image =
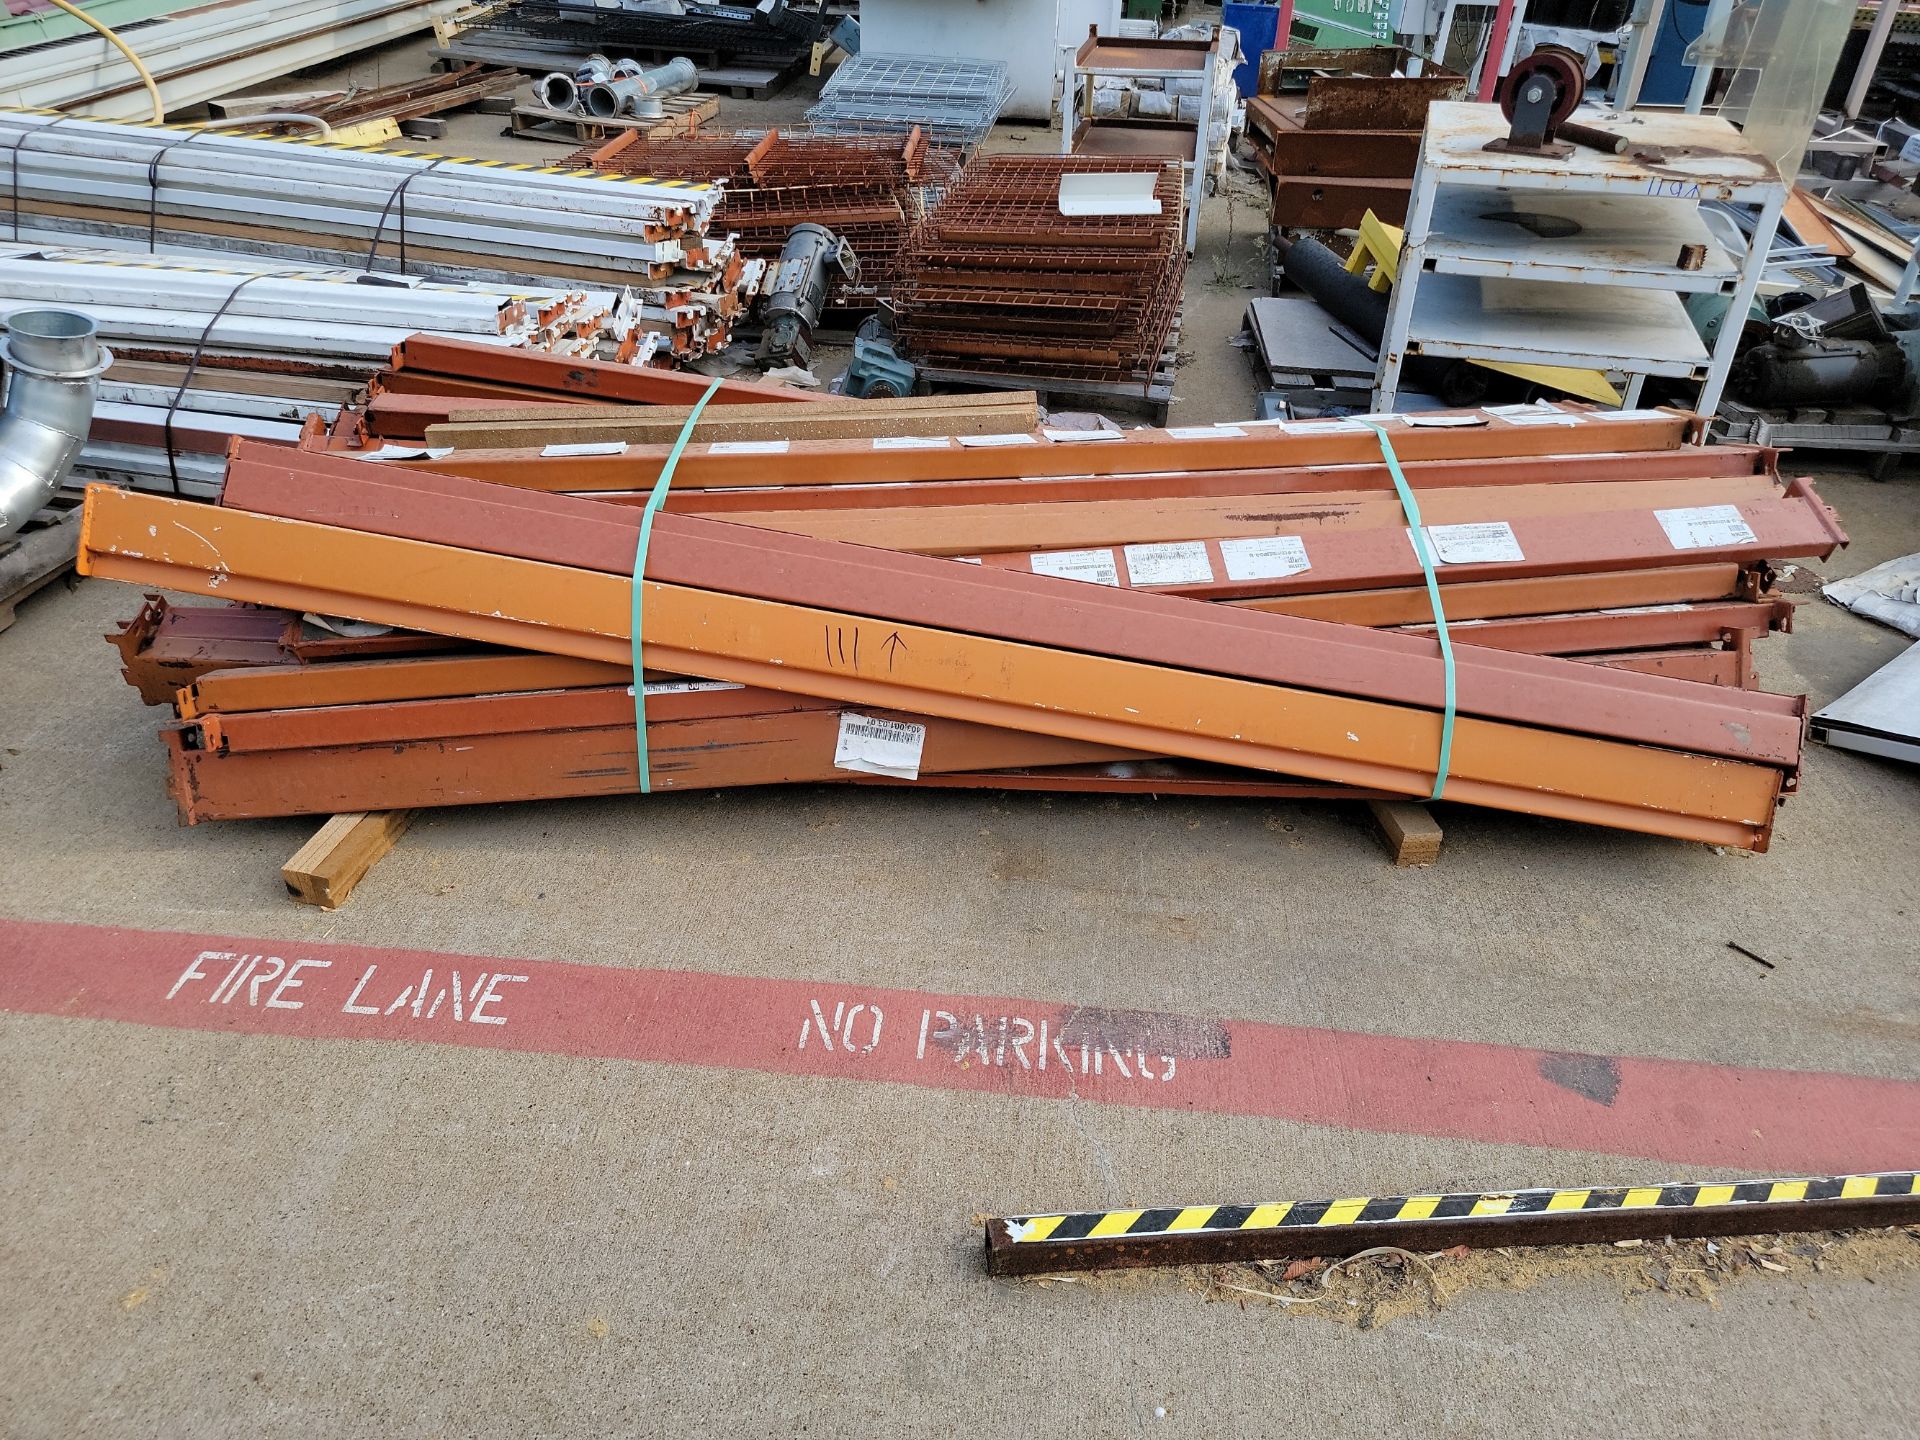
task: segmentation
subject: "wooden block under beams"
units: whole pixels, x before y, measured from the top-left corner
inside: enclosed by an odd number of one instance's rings
[[[372,867],[393,848],[414,817],[412,809],[383,812],[359,812],[336,815],[325,822],[282,868],[282,877],[293,900],[331,910],[340,907]]]
[[[1416,802],[1395,800],[1372,800],[1367,803],[1395,865],[1415,867],[1432,865],[1439,858],[1444,832],[1424,805]]]

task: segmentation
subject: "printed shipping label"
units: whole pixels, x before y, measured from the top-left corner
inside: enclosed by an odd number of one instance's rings
[[[925,725],[843,712],[839,719],[834,762],[835,768],[910,780],[918,779],[926,732]]]
[[[1180,426],[1168,428],[1165,433],[1168,437],[1183,440],[1200,440],[1216,438],[1243,437],[1247,432],[1238,425],[1222,424],[1209,426]]]
[[[1723,504],[1713,506],[1659,510],[1655,514],[1669,541],[1678,550],[1721,547],[1752,543],[1756,540],[1755,532],[1750,528],[1735,505]]]
[[[1294,536],[1227,539],[1219,541],[1228,579],[1236,581],[1282,578],[1310,570],[1310,564],[1302,537]]]
[[[940,449],[947,448],[950,442],[949,437],[926,437],[898,436],[875,438],[872,442],[872,448],[876,450]]]
[[[790,442],[784,439],[772,440],[719,442],[709,445],[708,453],[714,455],[784,454],[788,452]]]
[[[627,442],[613,441],[609,442],[591,442],[560,444],[550,444],[543,447],[541,455],[548,458],[595,456],[613,456],[626,454]]]
[[[1043,433],[1050,441],[1061,443],[1118,440],[1123,439],[1123,433],[1118,430],[1083,430],[1044,428]]]
[[[965,435],[957,437],[962,446],[977,447],[1038,444],[1039,442],[1034,435],[1026,433],[1002,433],[985,435]]]
[[[1129,581],[1134,586],[1192,585],[1210,583],[1214,578],[1205,544],[1201,541],[1127,545],[1124,552]]]
[[[1434,558],[1442,564],[1467,564],[1523,561],[1525,557],[1510,524],[1505,522],[1425,526],[1426,539]]]
[[[1641,408],[1593,412],[1595,419],[1626,421],[1672,420],[1679,417],[1669,412],[1656,409]]]
[[[1034,553],[1030,558],[1030,567],[1033,573],[1115,586],[1120,583],[1114,555],[1110,549]]]

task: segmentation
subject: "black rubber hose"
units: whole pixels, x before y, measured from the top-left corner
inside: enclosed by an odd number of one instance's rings
[[[1321,242],[1305,236],[1279,239],[1281,263],[1287,278],[1318,303],[1333,318],[1378,350],[1386,330],[1389,295],[1369,288],[1364,276],[1349,273],[1342,258]],[[1485,373],[1460,362],[1412,357],[1402,367],[1403,376],[1415,386],[1453,405],[1472,405],[1486,395]]]

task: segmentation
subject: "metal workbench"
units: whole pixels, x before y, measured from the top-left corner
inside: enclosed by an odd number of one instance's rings
[[[1624,377],[1630,407],[1647,375],[1698,381],[1700,413],[1714,413],[1734,357],[1739,327],[1725,327],[1710,350],[1685,312],[1682,296],[1703,292],[1723,295],[1742,314],[1755,292],[1788,191],[1772,165],[1722,119],[1697,115],[1636,113],[1595,119],[1630,141],[1627,153],[1616,156],[1577,146],[1564,158],[1487,150],[1511,128],[1498,106],[1442,101],[1429,109],[1372,401],[1374,410],[1392,410],[1406,359],[1426,356],[1597,369]],[[1760,220],[1743,261],[1731,257],[1709,232],[1698,207],[1709,199],[1758,207]]]

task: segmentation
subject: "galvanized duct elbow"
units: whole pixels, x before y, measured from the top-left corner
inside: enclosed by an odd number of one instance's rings
[[[95,324],[90,317],[70,311],[38,309],[15,311],[6,321],[7,334],[0,345],[8,376],[4,409],[0,411],[0,537],[14,532],[50,500],[77,459],[89,433],[99,376],[111,362],[111,354],[98,343]]]

